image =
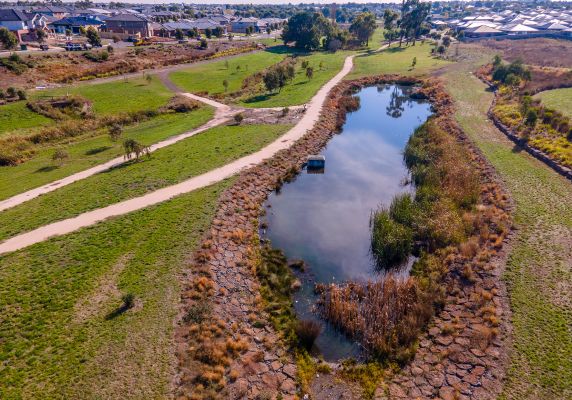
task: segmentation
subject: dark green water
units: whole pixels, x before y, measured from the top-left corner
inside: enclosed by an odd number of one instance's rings
[[[303,259],[309,267],[307,273],[301,275],[302,287],[294,296],[294,305],[300,318],[320,319],[312,310],[316,300],[313,290],[315,282],[324,283],[374,279],[378,273],[370,254],[370,234],[369,221],[371,212],[381,205],[389,205],[395,194],[414,190],[409,186],[403,186],[408,177],[408,171],[403,162],[403,150],[410,136],[432,113],[429,102],[409,98],[412,88],[398,85],[384,85],[362,89],[357,95],[360,99],[360,109],[349,115],[341,133],[333,137],[321,153],[326,159],[324,174],[309,173],[305,170],[292,182],[283,186],[280,193],[272,193],[267,202],[267,229],[262,236],[271,240],[273,247],[282,249],[289,259]],[[359,347],[323,321],[324,329],[317,341],[315,351],[320,352],[328,361],[359,355]]]

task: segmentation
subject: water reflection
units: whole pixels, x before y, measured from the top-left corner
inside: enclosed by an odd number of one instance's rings
[[[412,88],[395,85],[385,85],[363,89],[359,93],[361,107],[357,112],[350,114],[341,134],[334,137],[322,152],[326,159],[326,168],[323,174],[302,174],[292,183],[284,185],[280,193],[271,195],[268,202],[271,206],[267,215],[268,231],[266,235],[275,247],[283,249],[288,258],[303,258],[310,267],[311,276],[304,277],[302,289],[295,295],[295,306],[298,313],[305,316],[309,315],[315,299],[312,293],[313,282],[336,282],[348,280],[365,280],[372,277],[376,272],[369,250],[370,241],[369,220],[371,212],[381,204],[388,205],[395,194],[412,189],[401,184],[408,172],[403,163],[402,152],[409,137],[416,127],[423,123],[430,114],[430,106],[426,101],[408,98]],[[326,359],[336,359],[356,352],[357,348],[327,326],[317,343]]]

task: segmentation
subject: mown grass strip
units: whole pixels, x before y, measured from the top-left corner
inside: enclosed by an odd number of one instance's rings
[[[86,211],[99,208],[163,188],[208,171],[256,151],[274,140],[289,129],[290,125],[242,125],[240,126],[222,126],[211,129],[201,134],[154,152],[150,158],[144,158],[139,162],[131,162],[103,173],[98,174],[56,190],[0,213],[0,240],[44,225],[59,220],[71,217]]]
[[[211,95],[224,93],[226,88],[222,85],[225,79],[228,83],[228,93],[240,90],[243,80],[247,77],[268,67],[282,60],[288,51],[285,47],[277,46],[264,51],[254,53],[210,63],[199,64],[187,69],[171,73],[169,77],[176,85],[191,93],[207,93]]]
[[[0,199],[5,199],[17,194],[62,178],[105,162],[118,156],[122,155],[122,141],[112,142],[105,130],[75,140],[71,139],[65,143],[56,145],[48,144],[41,146],[32,159],[16,166],[8,166],[0,167]],[[211,107],[204,106],[199,109],[185,114],[181,113],[162,115],[146,121],[125,128],[122,135],[123,139],[135,139],[146,145],[152,144],[167,138],[193,129],[205,123],[212,118],[214,111]],[[61,165],[55,164],[52,160],[52,155],[56,149],[63,149],[70,157]]]
[[[217,199],[229,182],[222,183],[187,194],[151,208],[113,219],[75,233],[50,240],[0,258],[0,362],[0,399],[104,398],[131,399],[168,397],[172,375],[172,329],[180,294],[179,276],[188,265],[187,260],[211,222]],[[134,307],[124,312],[116,312],[122,305],[121,295],[134,295]]]
[[[351,73],[347,75],[345,79],[354,79],[366,76],[372,75],[396,73],[403,75],[416,75],[425,74],[451,63],[449,62],[432,56],[430,52],[433,46],[428,42],[423,43],[417,42],[415,46],[404,46],[400,48],[397,43],[392,44],[390,48],[374,53],[366,53],[356,56],[354,60],[354,68]],[[416,58],[416,65],[412,68],[413,59]]]

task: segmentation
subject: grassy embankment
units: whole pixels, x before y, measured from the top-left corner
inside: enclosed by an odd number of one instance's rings
[[[544,105],[550,108],[557,110],[561,112],[568,117],[572,118],[572,88],[565,88],[561,89],[557,89],[541,92],[533,97],[540,99]]]
[[[122,140],[114,142],[109,139],[106,128],[54,143],[39,144],[33,147],[35,152],[31,158],[16,166],[0,167],[0,200],[102,163],[123,154]],[[50,95],[59,96],[67,93],[79,95],[92,101],[95,114],[103,116],[114,114],[152,109],[157,109],[167,103],[173,95],[155,78],[148,84],[141,77],[126,82],[122,81],[93,85],[84,85],[44,92],[42,96]],[[188,113],[176,113],[160,115],[144,121],[124,127],[122,139],[135,139],[146,145],[160,141],[174,135],[182,133],[206,123],[213,115],[213,109],[207,106],[202,107]],[[61,166],[56,164],[51,160],[55,149],[63,149],[69,156]],[[25,103],[13,103],[23,108],[26,115],[37,116],[39,115],[26,108]],[[11,131],[11,135],[20,135],[19,131]],[[17,116],[11,116],[15,125]],[[0,111],[6,106],[0,106]],[[31,96],[37,98],[39,94]],[[45,118],[52,124],[52,120]]]
[[[0,137],[9,134],[24,134],[35,128],[43,126],[48,126],[54,123],[54,121],[42,115],[36,113],[28,109],[26,105],[26,101],[19,101],[0,106]]]
[[[507,379],[501,399],[571,398],[572,394],[572,336],[569,329],[572,324],[572,276],[570,271],[572,227],[572,185],[548,167],[514,146],[485,116],[493,95],[485,90],[485,85],[472,75],[475,65],[459,65],[445,75],[449,90],[456,100],[458,107],[456,117],[464,130],[486,155],[506,184],[516,205],[515,219],[518,229],[510,254],[504,278],[508,285],[512,311],[513,335],[514,345]]]
[[[144,158],[139,162],[132,162],[104,173],[98,174],[56,190],[0,213],[0,240],[49,223],[74,216],[86,211],[106,206],[120,201],[139,196],[182,181],[214,169],[253,152],[267,145],[289,129],[290,125],[243,125],[241,126],[224,126],[213,128],[201,134],[159,150],[153,153],[150,159]]]
[[[178,278],[188,266],[188,258],[198,244],[203,232],[207,229],[213,216],[217,198],[229,182],[222,182],[147,209],[113,219],[81,231],[41,243],[21,251],[0,257],[0,335],[3,339],[0,343],[0,399],[104,398],[131,399],[168,397],[173,371],[173,324],[181,290]],[[134,294],[134,306],[129,310],[122,309],[122,295]]]
[[[378,52],[366,53],[356,56],[354,60],[354,68],[351,73],[347,75],[346,79],[356,79],[362,77],[371,75],[397,73],[403,75],[422,75],[449,64],[450,62],[432,56],[430,52],[433,47],[429,42],[422,43],[418,41],[415,46],[399,47],[397,43],[393,43],[390,48]],[[417,62],[414,68],[412,62],[415,57]]]

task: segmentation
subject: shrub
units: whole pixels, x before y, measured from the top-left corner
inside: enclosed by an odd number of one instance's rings
[[[412,198],[411,194],[407,193],[403,193],[395,196],[392,201],[389,210],[389,214],[392,219],[398,223],[407,226],[411,227],[413,225],[416,214],[415,205]]]
[[[534,127],[538,118],[538,115],[535,109],[529,109],[526,114],[526,118],[525,121],[526,125],[531,126],[529,127]]]
[[[411,229],[395,221],[391,218],[388,210],[384,209],[378,209],[373,215],[370,222],[371,228],[371,252],[379,268],[387,268],[405,261],[411,252],[413,243],[413,235]]]
[[[184,113],[192,111],[201,107],[199,102],[182,95],[176,95],[171,99],[165,108],[165,110],[170,110],[179,113]]]
[[[239,125],[240,125],[244,118],[243,114],[241,113],[236,113],[233,118],[236,124]]]
[[[206,319],[210,314],[212,310],[212,306],[208,301],[204,300],[199,300],[190,307],[183,317],[183,321],[188,324],[199,324],[206,320]]]
[[[123,129],[121,125],[117,124],[114,124],[109,127],[108,128],[108,134],[110,138],[113,142],[115,142],[119,140],[123,132]]]
[[[122,296],[123,307],[126,309],[128,309],[132,308],[135,304],[135,297],[133,294],[129,293]]]
[[[65,160],[69,158],[69,154],[65,151],[62,149],[58,149],[53,153],[52,157],[52,161],[53,161],[58,165],[62,165]]]
[[[311,349],[315,341],[321,332],[322,328],[321,324],[314,320],[302,320],[297,323],[295,330],[298,340],[299,344],[307,350]]]

